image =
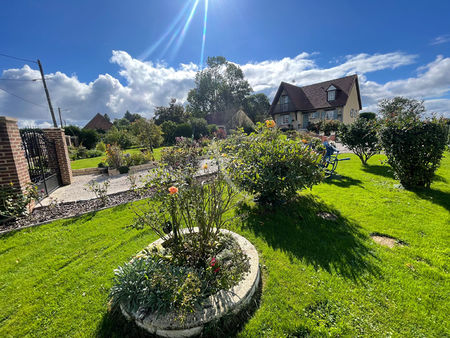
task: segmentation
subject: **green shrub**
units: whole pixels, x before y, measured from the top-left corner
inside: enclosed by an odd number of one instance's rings
[[[104,153],[105,152],[95,149],[89,149],[91,150],[87,150],[86,154],[86,158],[90,158],[102,156]]]
[[[200,161],[199,157],[202,153],[202,149],[198,143],[188,138],[180,137],[176,139],[176,146],[164,148],[161,152],[161,163],[173,169],[179,169],[185,167],[192,167],[198,169]]]
[[[118,169],[118,170],[120,174],[124,174],[129,172],[129,167],[127,166],[120,166]]]
[[[80,143],[88,149],[91,149],[95,147],[100,138],[98,133],[94,130],[88,129],[82,129],[80,133],[79,138]]]
[[[389,165],[392,167],[395,174],[405,188],[424,187],[429,187],[432,181],[434,174],[440,163],[446,144],[448,129],[442,121],[437,119],[422,121],[416,117],[399,116],[401,118],[395,118],[387,119],[381,131],[381,142],[387,156]]]
[[[106,162],[108,166],[109,167],[117,169],[123,165],[123,160],[124,158],[123,153],[119,146],[115,145],[109,145],[108,143],[106,151]]]
[[[276,204],[293,199],[299,189],[310,188],[321,181],[323,175],[318,165],[321,159],[320,155],[309,150],[303,143],[289,139],[280,131],[276,128],[269,128],[260,123],[256,131],[248,136],[241,130],[226,140],[222,151],[227,153],[229,158],[228,170],[233,181],[246,191],[257,195],[259,202],[265,204]]]
[[[359,118],[364,118],[370,120],[376,120],[376,114],[372,112],[363,112],[359,114]]]
[[[122,149],[126,149],[131,147],[132,145],[136,143],[136,141],[133,136],[130,132],[124,129],[125,130],[119,130],[115,127],[112,127],[106,134],[104,139],[106,144],[116,144],[122,148]]]
[[[124,165],[129,167],[143,164],[148,163],[151,159],[152,154],[149,152],[145,153],[145,154],[141,152],[136,152],[138,153],[126,154],[124,156],[123,161]]]
[[[367,164],[368,159],[380,151],[380,146],[377,133],[378,129],[378,124],[375,120],[371,120],[360,117],[350,125],[341,125],[339,132],[339,136],[343,144],[355,153],[360,159],[363,165]]]
[[[7,219],[11,217],[14,218],[26,215],[28,212],[28,205],[34,200],[38,200],[38,192],[35,186],[29,184],[24,191],[16,187],[12,184],[0,186],[0,220]]]
[[[187,138],[192,137],[193,132],[192,130],[192,126],[188,123],[177,124],[175,131],[174,132],[175,139],[177,137],[183,137]]]
[[[87,149],[83,146],[81,145],[77,147],[73,146],[71,146],[68,148],[69,154],[69,156],[72,161],[75,160],[82,159],[87,157]]]
[[[166,121],[161,124],[161,128],[163,132],[163,136],[164,140],[163,143],[166,145],[173,145],[175,142],[175,131],[177,127],[176,123],[172,121]]]
[[[98,150],[102,152],[102,153],[106,151],[106,145],[103,141],[99,141],[101,142],[97,143],[96,148],[96,150]]]

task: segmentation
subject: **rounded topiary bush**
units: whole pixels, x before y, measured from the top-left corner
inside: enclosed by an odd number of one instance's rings
[[[272,124],[260,124],[255,132],[247,135],[241,130],[225,141],[223,148],[229,158],[227,165],[228,172],[232,180],[242,189],[256,195],[259,202],[263,204],[277,204],[291,200],[296,195],[298,190],[309,188],[321,181],[323,177],[322,171],[319,167],[321,156],[303,143],[289,138]]]
[[[440,163],[446,144],[448,130],[443,122],[437,119],[422,121],[418,119],[392,119],[386,121],[380,133],[381,142],[387,156],[389,165],[392,167],[396,176],[402,185],[407,188],[422,187],[429,187],[432,181],[434,174]]]

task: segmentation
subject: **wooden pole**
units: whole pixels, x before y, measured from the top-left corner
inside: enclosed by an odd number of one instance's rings
[[[60,121],[61,129],[63,128],[63,124],[62,120],[61,111],[60,107],[58,107],[59,117]]]
[[[55,116],[51,102],[49,93],[47,87],[46,83],[42,66],[40,60],[38,59],[37,61],[40,71],[43,83],[44,88],[46,95],[48,103],[52,118],[55,129],[56,128],[58,127],[57,124]]]

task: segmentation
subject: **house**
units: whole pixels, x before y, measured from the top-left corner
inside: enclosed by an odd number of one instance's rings
[[[272,103],[269,112],[279,127],[283,129],[293,129],[297,130],[306,129],[310,123],[317,122],[321,120],[338,120],[346,124],[352,123],[357,118],[362,107],[358,79],[357,75],[353,75],[341,78],[301,87],[283,82],[281,83]]]
[[[85,126],[83,129],[91,129],[93,130],[107,132],[114,125],[109,121],[104,117],[104,116],[99,113],[97,113]]]

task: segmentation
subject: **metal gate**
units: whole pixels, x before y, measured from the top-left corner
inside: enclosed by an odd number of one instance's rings
[[[42,130],[38,129],[25,129],[20,131],[22,139],[22,146],[24,150],[27,161],[30,178],[32,182],[37,188],[41,199],[47,196],[61,185],[61,178],[56,151],[55,141],[46,138]]]

